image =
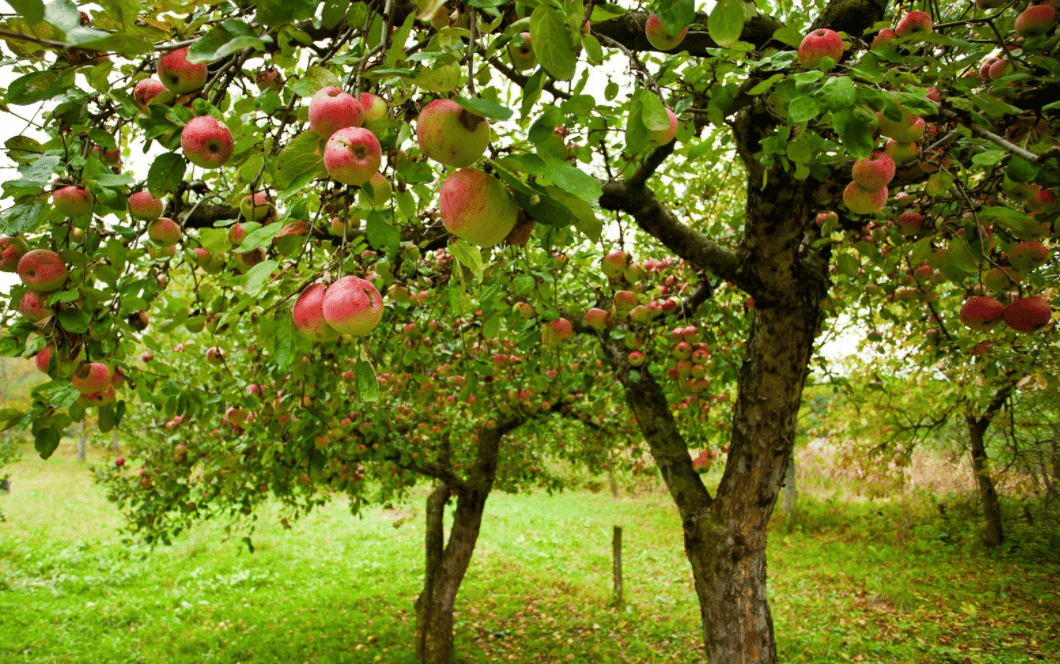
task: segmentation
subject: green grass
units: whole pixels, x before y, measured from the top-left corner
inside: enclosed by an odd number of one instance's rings
[[[48,463],[28,455],[10,469],[14,491],[0,498],[7,521],[0,524],[0,662],[284,663],[413,662],[413,602],[422,579],[422,497],[405,507],[417,516],[397,528],[383,510],[352,518],[340,500],[285,530],[277,524],[279,513],[263,514],[251,555],[236,538],[225,540],[224,524],[204,524],[168,547],[154,551],[121,545],[120,517],[65,447]],[[1060,563],[1055,552],[1026,539],[995,553],[976,545],[974,519],[940,514],[929,500],[888,503],[834,503],[802,500],[790,520],[775,519],[769,553],[772,604],[781,662],[1011,662],[1060,657]],[[675,510],[664,493],[614,499],[607,493],[578,492],[554,496],[491,496],[478,548],[457,602],[457,652],[462,662],[703,662],[698,611]],[[625,608],[611,607],[610,537],[613,524],[624,526]]]

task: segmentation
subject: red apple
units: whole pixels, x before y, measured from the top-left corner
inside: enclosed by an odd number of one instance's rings
[[[885,146],[885,152],[894,160],[896,164],[903,164],[917,158],[921,151],[919,144],[912,142],[900,142],[890,139]]]
[[[901,109],[901,119],[897,122],[888,118],[881,112],[877,112],[878,125],[881,134],[899,142],[912,143],[917,141],[924,135],[926,124],[922,117],[917,116],[904,109]]]
[[[18,306],[19,311],[30,321],[39,321],[52,315],[52,311],[48,305],[48,294],[29,289],[22,298]]]
[[[61,257],[54,252],[44,249],[37,249],[28,252],[21,257],[16,270],[23,282],[30,288],[39,292],[47,292],[56,290],[63,285],[67,277],[67,269]]]
[[[346,276],[336,281],[329,286],[324,294],[322,304],[323,315],[327,325],[342,334],[351,334],[357,336],[368,335],[381,322],[383,311],[383,302],[378,290],[369,282],[354,276]]]
[[[1048,261],[1049,255],[1049,250],[1039,242],[1035,241],[1027,241],[1015,244],[1008,251],[1009,263],[1017,270],[1021,272],[1027,272],[1035,269],[1043,265]]]
[[[598,331],[603,331],[610,327],[612,323],[611,315],[608,311],[595,307],[588,310],[585,316],[586,322],[589,326]]]
[[[340,129],[354,127],[361,127],[364,117],[364,111],[359,101],[351,95],[336,87],[324,87],[316,93],[312,98],[309,105],[309,129],[323,139],[327,139]]]
[[[871,190],[877,190],[889,184],[895,175],[896,166],[892,158],[884,152],[877,151],[872,153],[869,157],[860,159],[855,162],[852,173],[853,180],[862,187]]]
[[[337,181],[351,185],[359,185],[368,181],[378,172],[381,162],[381,147],[375,135],[367,129],[356,127],[339,128],[328,140],[324,152],[324,164],[330,176]]]
[[[296,328],[304,335],[315,341],[329,341],[339,337],[339,332],[329,326],[323,315],[323,300],[326,290],[325,284],[317,283],[310,286],[297,300],[292,311],[293,320]]]
[[[106,364],[95,362],[84,362],[79,365],[70,379],[71,385],[84,395],[101,392],[110,387],[111,377],[111,370]]]
[[[817,69],[825,57],[831,58],[833,64],[839,61],[842,56],[843,50],[842,38],[833,30],[822,28],[811,32],[804,37],[798,49],[798,58],[802,66],[807,69]]]
[[[527,31],[522,32],[508,44],[508,52],[513,66],[518,70],[523,71],[533,68],[537,62],[536,57],[531,42],[531,34]]]
[[[136,220],[154,220],[159,218],[162,214],[164,208],[163,201],[152,196],[149,191],[140,191],[129,196],[128,201],[128,207],[131,217]]]
[[[1014,330],[1021,332],[1033,332],[1043,328],[1049,324],[1052,312],[1049,302],[1039,296],[1032,296],[1014,300],[1008,307],[1004,308],[1003,317],[1006,324]]]
[[[888,190],[886,186],[876,190],[867,189],[852,181],[844,191],[844,201],[850,210],[858,214],[872,214],[881,210],[886,203],[888,196]]]
[[[166,86],[161,82],[155,79],[148,78],[138,81],[134,87],[133,98],[141,111],[147,112],[150,101],[159,94],[167,90]]]
[[[558,345],[572,337],[573,331],[571,324],[566,318],[557,318],[544,326],[542,332],[542,343],[547,346],[553,346]]]
[[[181,145],[186,157],[191,163],[207,169],[219,168],[226,163],[231,156],[234,146],[234,141],[231,132],[224,123],[210,116],[200,116],[191,119],[184,127],[181,136]]]
[[[501,242],[514,229],[518,216],[519,206],[506,187],[500,180],[477,169],[464,168],[449,176],[442,185],[439,196],[439,209],[442,222],[450,233],[472,244],[482,247],[491,247]]]
[[[676,136],[678,129],[678,121],[675,115],[668,107],[666,110],[669,120],[669,126],[663,130],[651,130],[647,132],[647,141],[649,145],[656,146],[661,146],[670,143]]]
[[[18,263],[22,257],[29,249],[27,244],[21,236],[4,236],[0,238],[0,271],[7,272],[16,272]]]
[[[905,14],[900,20],[895,28],[895,32],[898,37],[903,37],[916,34],[928,34],[933,32],[933,21],[930,15],[922,11],[913,11]]]
[[[662,22],[655,13],[650,14],[645,24],[645,34],[650,44],[655,48],[662,51],[669,51],[674,49],[681,44],[687,34],[688,28],[682,29],[680,33],[676,35],[671,35],[666,29]]]
[[[52,194],[54,207],[63,215],[69,217],[80,217],[91,213],[94,201],[93,195],[83,186],[71,185],[54,190]]]
[[[1047,34],[1057,25],[1057,16],[1056,9],[1048,4],[1037,4],[1029,7],[1019,14],[1015,21],[1015,28],[1018,34],[1023,37],[1033,37]]]
[[[903,235],[910,236],[918,234],[921,230],[923,222],[923,216],[919,213],[911,211],[906,211],[899,215],[896,221],[897,228]]]
[[[870,50],[876,50],[890,44],[898,37],[893,30],[884,28],[878,32],[871,43]]]
[[[193,64],[188,61],[188,47],[183,47],[169,52],[159,58],[157,69],[158,76],[164,86],[175,93],[180,94],[189,93],[204,87],[207,77],[207,67],[204,63]]]
[[[259,70],[255,76],[255,84],[263,91],[270,90],[268,91],[280,92],[284,87],[284,80],[279,71],[274,68]]]
[[[961,309],[959,316],[962,323],[971,329],[982,331],[991,329],[1001,321],[1004,313],[1005,307],[995,298],[983,296],[975,296],[968,298]]]
[[[252,195],[248,194],[240,201],[240,211],[243,217],[250,221],[260,222],[270,217],[275,211],[275,207],[269,198],[268,192],[260,191]]]
[[[388,106],[386,101],[380,97],[374,94],[365,92],[360,94],[358,99],[363,111],[363,121],[364,125],[377,122],[386,118],[388,110]]]
[[[181,228],[173,219],[167,218],[159,218],[152,222],[147,229],[148,235],[152,241],[164,247],[169,247],[176,244],[181,239]]]

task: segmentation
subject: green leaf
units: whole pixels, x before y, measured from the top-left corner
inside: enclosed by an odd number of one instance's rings
[[[149,170],[147,180],[148,189],[152,196],[159,198],[165,194],[174,192],[183,180],[186,169],[186,163],[183,157],[177,153],[168,152],[158,156],[152,164]]]
[[[373,368],[371,364],[361,359],[358,359],[355,366],[356,379],[357,383],[357,391],[361,399],[367,402],[379,401],[379,393],[378,382]]]
[[[237,19],[229,19],[214,27],[190,46],[188,52],[188,60],[193,63],[210,63],[221,59],[227,56],[247,49],[264,50],[266,44],[244,21]]]
[[[641,116],[642,121],[647,129],[651,131],[658,131],[668,129],[670,124],[668,115],[661,99],[654,93],[646,90],[640,97],[642,105]]]
[[[45,14],[45,7],[42,0],[8,0],[8,4],[17,12],[23,16],[29,24],[35,24],[44,20]]]
[[[643,105],[635,93],[630,105],[630,110],[628,114],[625,135],[626,149],[635,154],[643,150],[647,145],[647,129],[642,118],[642,111]]]
[[[221,254],[229,250],[232,247],[228,240],[228,231],[223,228],[210,228],[206,229],[201,229],[199,234],[201,246],[212,254]]]
[[[726,48],[730,47],[738,41],[744,25],[744,17],[743,0],[720,0],[713,10],[708,18],[708,30],[711,37],[719,46]]]
[[[272,259],[268,259],[254,266],[246,273],[243,287],[249,296],[256,296],[260,294],[264,288],[271,274],[278,267],[279,261]]]
[[[7,235],[12,235],[17,233],[30,232],[36,229],[44,215],[46,204],[42,201],[16,204],[4,211],[0,219],[0,232]]]
[[[669,35],[677,35],[692,23],[695,18],[695,5],[694,0],[677,0],[675,1],[661,3],[655,12]]]
[[[293,363],[297,349],[297,340],[292,315],[281,315],[271,335],[273,342],[273,352],[280,370],[287,370]]]
[[[395,176],[399,179],[409,184],[416,184],[428,182],[432,182],[435,178],[434,172],[429,165],[423,162],[415,162],[409,161],[404,163],[396,169]]]
[[[1030,182],[1036,178],[1040,172],[1040,168],[1018,156],[1013,156],[1006,166],[1006,175],[1012,180],[1019,183],[1026,183]]]
[[[953,176],[948,173],[940,171],[930,176],[924,189],[928,195],[935,197],[941,196],[949,192],[954,182]]]
[[[454,242],[451,242],[448,248],[450,252],[456,259],[461,264],[470,270],[475,277],[476,282],[480,282],[483,275],[483,262],[480,248],[471,245],[462,239],[458,239]]]
[[[760,95],[770,90],[776,82],[784,78],[784,74],[775,74],[764,80],[758,83],[748,91],[748,94],[753,95]]]
[[[984,168],[995,165],[1002,162],[1007,157],[1008,153],[1003,150],[992,150],[976,154],[972,158],[973,165]]]
[[[515,114],[512,110],[496,102],[480,98],[476,98],[456,97],[454,100],[463,108],[471,112],[483,117],[504,121],[508,120]]]
[[[973,250],[971,244],[967,242],[964,238],[958,236],[951,239],[948,245],[948,254],[950,261],[950,265],[966,273],[971,274],[976,273],[978,269],[979,252]]]
[[[112,19],[118,23],[127,31],[131,31],[134,27],[139,17],[140,7],[140,3],[136,0],[97,0],[99,5],[102,7],[108,18]]]
[[[833,112],[852,108],[856,101],[856,86],[851,78],[844,76],[839,76],[828,79],[818,94],[824,101],[827,108]]]
[[[59,312],[57,316],[59,322],[63,329],[72,333],[88,333],[90,318],[83,310],[77,309],[66,309]]]
[[[58,409],[69,408],[80,398],[81,394],[68,380],[62,379],[58,379],[48,383],[46,390],[48,397],[49,404],[54,408]]]
[[[16,79],[8,85],[6,101],[11,104],[22,105],[33,104],[62,94],[66,91],[65,84],[69,81],[64,77],[60,77],[57,71],[48,70],[41,72],[32,72]]]
[[[320,145],[320,137],[313,132],[306,131],[293,138],[277,157],[277,174],[273,184],[277,189],[284,190],[298,177],[309,173],[322,175],[326,173],[321,155],[316,153]]]
[[[40,428],[34,427],[33,431],[34,439],[34,447],[42,459],[48,459],[59,445],[61,436],[59,431],[54,428],[45,426]]]
[[[257,10],[255,18],[256,22],[266,26],[273,26],[289,22],[311,19],[316,11],[317,5],[317,0],[259,0],[256,4]]]
[[[80,26],[80,14],[76,5],[70,0],[52,0],[45,5],[45,13],[44,20],[48,23],[62,30],[64,33],[68,33]]]
[[[838,259],[838,267],[840,272],[852,279],[856,279],[859,266],[857,260],[848,254],[841,254]]]
[[[773,38],[778,41],[797,49],[804,37],[804,33],[792,26],[785,26],[774,31]]]
[[[283,228],[284,224],[281,222],[276,222],[255,230],[247,234],[240,246],[240,251],[249,251],[261,247],[268,247],[277,233]]]
[[[306,75],[297,81],[292,87],[293,91],[300,96],[305,97],[311,97],[322,88],[329,87],[337,87],[341,86],[341,81],[338,76],[328,69],[318,66],[310,66],[307,71]]]
[[[374,211],[369,213],[366,223],[366,232],[370,245],[376,250],[384,248],[392,254],[397,252],[400,246],[401,234],[400,230],[394,226],[386,222],[378,212]]]
[[[1035,239],[1041,234],[1041,223],[1033,217],[1023,212],[999,206],[983,208],[979,213],[980,218],[991,220],[1015,237],[1022,240]]]
[[[107,403],[100,406],[98,410],[98,427],[101,433],[106,433],[112,430],[116,424],[114,407],[112,403]]]
[[[534,52],[543,68],[553,77],[559,80],[569,81],[574,77],[577,62],[573,41],[564,16],[548,4],[541,4],[532,12],[530,24],[531,41]]]
[[[325,0],[322,7],[321,14],[322,27],[330,30],[338,26],[346,16],[346,12],[351,3],[344,0]]]
[[[535,285],[535,280],[529,275],[522,274],[515,277],[512,281],[512,291],[516,294],[522,296],[528,295],[533,289]]]
[[[563,160],[550,157],[545,160],[546,174],[556,186],[568,192],[589,203],[597,201],[602,194],[602,188],[598,180]]]
[[[604,55],[603,50],[598,40],[592,34],[582,35],[582,44],[585,49],[587,60],[594,65],[598,65],[602,63],[604,59]]]
[[[821,109],[815,100],[807,95],[793,100],[788,107],[789,119],[792,124],[799,124],[812,120],[820,113]]]
[[[833,114],[832,119],[835,130],[848,153],[855,158],[865,158],[871,154],[873,147],[873,134],[874,128],[871,122],[861,116],[850,111],[843,111]]]

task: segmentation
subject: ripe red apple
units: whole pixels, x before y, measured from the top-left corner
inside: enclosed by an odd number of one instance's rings
[[[656,146],[661,146],[670,143],[676,136],[678,129],[678,121],[675,115],[668,107],[666,110],[669,120],[669,126],[663,130],[651,130],[647,132],[647,141],[649,145]]]
[[[1021,272],[1027,272],[1035,269],[1043,265],[1048,261],[1049,255],[1049,250],[1038,241],[1025,241],[1013,245],[1008,251],[1009,263],[1017,270]]]
[[[356,127],[347,127],[338,130],[328,139],[324,152],[324,164],[330,176],[337,181],[351,185],[359,185],[368,181],[378,172],[381,162],[381,147],[375,135],[367,129]]]
[[[923,216],[919,213],[911,211],[906,211],[899,215],[896,221],[897,228],[903,235],[910,236],[920,233],[923,222]]]
[[[124,466],[125,462],[126,461],[124,457],[117,457],[114,461],[116,467],[120,467]]]
[[[839,61],[842,56],[843,50],[842,38],[832,30],[823,28],[812,31],[804,37],[798,49],[798,58],[802,66],[807,69],[817,69],[825,57],[831,58],[833,64]]]
[[[323,139],[327,139],[340,129],[352,127],[361,127],[364,119],[364,111],[359,101],[351,95],[337,87],[330,86],[323,88],[313,95],[309,105],[309,129]]]
[[[19,311],[30,321],[39,321],[52,315],[52,311],[48,305],[48,294],[29,289],[22,298],[18,306]]]
[[[916,34],[928,34],[933,32],[933,21],[930,15],[922,11],[913,11],[905,14],[899,21],[895,28],[895,32],[898,37],[903,37]]]
[[[531,34],[527,31],[522,32],[508,44],[508,51],[512,64],[517,70],[524,71],[533,68],[537,62],[536,57],[531,42]]]
[[[170,247],[180,241],[181,235],[181,228],[173,219],[167,218],[159,218],[152,222],[147,229],[148,235],[152,241],[164,247]]]
[[[365,92],[360,94],[358,99],[363,111],[363,123],[365,126],[382,120],[386,118],[388,110],[388,105],[386,101],[380,97],[374,94]]]
[[[912,143],[917,141],[924,135],[926,124],[923,118],[915,115],[904,109],[901,109],[901,119],[896,122],[888,118],[881,112],[877,112],[878,125],[881,134],[899,142]]]
[[[643,352],[635,350],[627,354],[627,361],[630,366],[635,367],[640,367],[645,363],[646,359]]]
[[[888,196],[888,190],[886,186],[876,190],[869,190],[852,181],[844,190],[844,201],[850,210],[858,214],[872,214],[881,210],[886,203]]]
[[[884,28],[878,32],[871,43],[870,50],[875,50],[891,44],[897,37],[896,33],[893,30]]]
[[[635,292],[627,290],[619,290],[613,295],[613,300],[616,311],[619,316],[625,316],[635,307],[639,304],[639,298]]]
[[[297,300],[292,311],[293,320],[296,328],[304,335],[315,341],[329,341],[338,337],[339,333],[327,323],[324,317],[322,304],[326,289],[325,284],[317,283],[307,288]]]
[[[959,317],[961,322],[968,327],[975,330],[982,331],[991,329],[1001,321],[1004,313],[1005,307],[995,298],[984,296],[974,296],[967,299],[960,311]]]
[[[472,244],[482,247],[491,247],[501,242],[514,229],[518,216],[519,206],[506,187],[500,180],[478,169],[464,168],[449,176],[442,185],[439,196],[439,209],[442,222],[450,233]]]
[[[421,112],[418,118],[416,132],[418,143],[424,155],[433,160],[448,166],[459,168],[468,167],[483,155],[489,143],[490,133],[489,125],[486,119],[464,109],[454,101],[445,99],[438,99],[429,103]]]
[[[39,352],[34,357],[35,366],[41,373],[47,373],[48,369],[54,349],[54,344],[49,343]]]
[[[1033,332],[1043,328],[1049,324],[1052,312],[1049,302],[1039,296],[1032,296],[1014,300],[1009,306],[1004,308],[1003,317],[1006,324],[1014,330],[1021,332]]]
[[[17,270],[18,262],[29,249],[28,245],[21,236],[4,236],[0,238],[0,271],[7,272],[14,272]]]
[[[246,220],[260,222],[271,216],[275,211],[275,207],[269,198],[267,191],[256,192],[252,197],[249,193],[240,201],[240,212]]]
[[[322,302],[323,315],[327,325],[342,334],[351,334],[357,336],[368,335],[381,322],[383,311],[383,302],[378,290],[369,282],[354,276],[345,276],[331,284],[324,294]]]
[[[21,257],[16,270],[23,282],[30,288],[39,292],[47,292],[56,290],[63,285],[67,277],[67,269],[61,257],[54,252],[44,249],[37,249],[28,252]]]
[[[219,168],[226,163],[231,156],[234,146],[233,135],[224,123],[210,116],[200,116],[191,119],[184,127],[181,136],[181,145],[186,157],[191,163],[207,169]]]
[[[655,48],[662,51],[669,51],[674,49],[681,44],[687,34],[688,28],[682,29],[680,33],[676,35],[672,35],[667,31],[662,22],[655,13],[650,14],[645,24],[645,34],[649,42]]]
[[[1047,34],[1057,25],[1057,16],[1056,9],[1048,4],[1037,4],[1029,7],[1019,14],[1015,21],[1015,28],[1018,34],[1023,37],[1032,37]]]
[[[84,362],[79,365],[70,379],[71,385],[84,395],[101,392],[110,387],[111,377],[111,370],[107,365],[99,362]]]
[[[97,145],[92,147],[92,152],[100,159],[109,165],[115,166],[119,166],[121,162],[121,155],[119,150],[115,149],[104,149],[100,146]]]
[[[183,47],[169,52],[159,58],[157,69],[158,76],[164,86],[175,93],[180,94],[189,93],[204,87],[207,77],[207,66],[203,63],[193,64],[188,61],[188,47]]]
[[[616,250],[607,254],[602,260],[601,268],[604,276],[610,280],[618,280],[622,279],[626,269],[630,266],[631,258],[626,252],[620,250]]]
[[[542,332],[542,343],[547,346],[553,346],[558,345],[565,341],[570,339],[573,335],[573,330],[570,322],[566,319],[561,317],[554,320],[544,326]]]
[[[876,151],[866,158],[858,159],[853,166],[852,174],[853,180],[863,188],[871,190],[877,190],[889,184],[895,175],[896,167],[893,159],[884,152]]]
[[[148,78],[138,81],[134,88],[133,94],[133,98],[141,111],[147,112],[150,101],[159,94],[167,90],[166,86],[162,82],[155,79]]]
[[[223,269],[224,263],[224,259],[211,253],[203,247],[195,247],[193,251],[196,263],[205,271],[209,274],[216,274]]]
[[[149,191],[141,191],[128,196],[128,207],[131,217],[135,220],[151,220],[158,219],[162,214],[164,208],[163,201],[152,196]]]
[[[63,215],[69,217],[80,217],[91,213],[94,201],[93,195],[83,186],[72,185],[53,190],[52,197],[54,207]]]
[[[912,142],[901,142],[891,139],[885,146],[885,152],[894,160],[896,164],[904,164],[917,158],[921,151],[919,144]]]

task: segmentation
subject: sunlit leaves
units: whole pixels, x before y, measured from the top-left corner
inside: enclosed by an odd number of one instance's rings
[[[237,52],[247,49],[264,50],[266,41],[258,37],[248,24],[241,20],[231,19],[218,24],[202,37],[197,40],[189,47],[188,58],[191,63],[210,63]]]
[[[157,198],[167,193],[174,192],[183,180],[187,164],[181,155],[174,153],[164,153],[156,158],[149,169],[147,182],[150,193]]]
[[[534,52],[540,64],[553,77],[560,80],[571,80],[575,74],[577,62],[573,40],[563,15],[547,4],[541,4],[532,12],[530,24],[531,40]]]
[[[314,14],[318,4],[315,0],[259,0],[257,3],[256,22],[266,26],[272,26],[284,23],[312,18]]]
[[[720,0],[711,12],[708,21],[708,28],[710,36],[720,47],[730,47],[738,41],[743,28],[745,18],[744,13],[743,0]]]

